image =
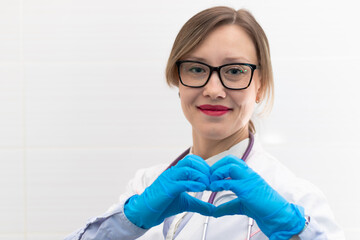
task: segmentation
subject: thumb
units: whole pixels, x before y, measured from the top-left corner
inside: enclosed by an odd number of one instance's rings
[[[183,202],[182,206],[184,207],[183,211],[194,212],[198,213],[205,216],[213,216],[213,214],[215,210],[216,207],[212,204],[198,199],[187,194],[182,194],[181,197],[182,197],[181,201]]]
[[[242,207],[241,204],[240,200],[237,198],[230,201],[220,205],[215,208],[213,216],[216,217],[221,217],[227,215],[243,214],[241,210]]]

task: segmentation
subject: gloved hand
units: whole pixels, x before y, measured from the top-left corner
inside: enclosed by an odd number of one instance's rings
[[[177,165],[165,171],[140,195],[134,195],[125,203],[124,212],[127,218],[133,223],[139,227],[147,229],[157,225],[163,222],[165,218],[185,211],[190,212],[197,212],[203,215],[211,216],[215,208],[212,204],[199,200],[187,194],[186,191],[191,192],[200,192],[209,189],[210,167],[201,157],[194,155],[189,155],[177,163]]]
[[[232,155],[228,155],[214,164],[211,168],[212,172],[210,190],[215,191],[230,190],[236,194],[238,198],[232,200],[217,207],[214,213],[215,217],[238,214],[246,215],[254,219],[264,234],[271,240],[276,240],[289,239],[293,236],[301,232],[305,225],[304,211],[302,207],[289,203],[281,196],[262,178],[258,174],[248,167],[246,163],[240,159]]]

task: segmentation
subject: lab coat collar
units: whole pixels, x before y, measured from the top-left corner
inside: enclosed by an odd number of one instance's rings
[[[207,159],[204,160],[211,166],[219,160],[228,155],[234,155],[239,158],[243,158],[242,157],[248,146],[250,140],[249,139],[248,137],[240,142],[232,146],[232,147],[225,151],[211,157]],[[253,150],[256,144],[256,133],[254,136],[254,140],[255,142],[253,148]],[[192,152],[192,147],[190,150],[190,155]]]

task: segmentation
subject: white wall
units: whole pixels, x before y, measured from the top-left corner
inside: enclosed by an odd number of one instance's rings
[[[252,12],[264,28],[270,40],[276,86],[276,102],[270,118],[258,120],[258,129],[267,149],[299,175],[310,180],[322,189],[327,196],[339,223],[344,227],[348,239],[359,239],[360,194],[359,178],[360,142],[359,78],[360,54],[358,24],[360,20],[356,1],[268,1],[264,0],[240,1],[193,1],[135,0],[123,2],[118,0],[0,0],[0,161],[0,240],[39,240],[60,239],[85,223],[87,219],[102,213],[118,198],[128,180],[138,168],[174,159],[181,151],[191,144],[190,126],[182,115],[176,89],[169,89],[165,84],[164,69],[173,40],[183,23],[195,13],[208,7],[223,4],[237,8],[245,7]]]

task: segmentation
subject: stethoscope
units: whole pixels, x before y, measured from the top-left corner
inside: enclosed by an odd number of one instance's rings
[[[254,143],[254,138],[253,134],[249,131],[249,143],[241,159],[244,161],[246,161],[253,147]],[[167,169],[173,166],[174,166],[190,152],[190,148],[189,148],[177,158],[169,165]],[[204,223],[203,231],[201,240],[206,240],[206,238],[209,222],[210,217],[208,216],[207,216]],[[254,224],[254,220],[251,218],[249,218],[248,225],[247,233],[247,237],[246,240],[250,240],[251,235],[251,231]],[[218,198],[216,201],[215,198],[218,192],[212,192],[208,200],[208,203],[215,204],[222,198]]]

